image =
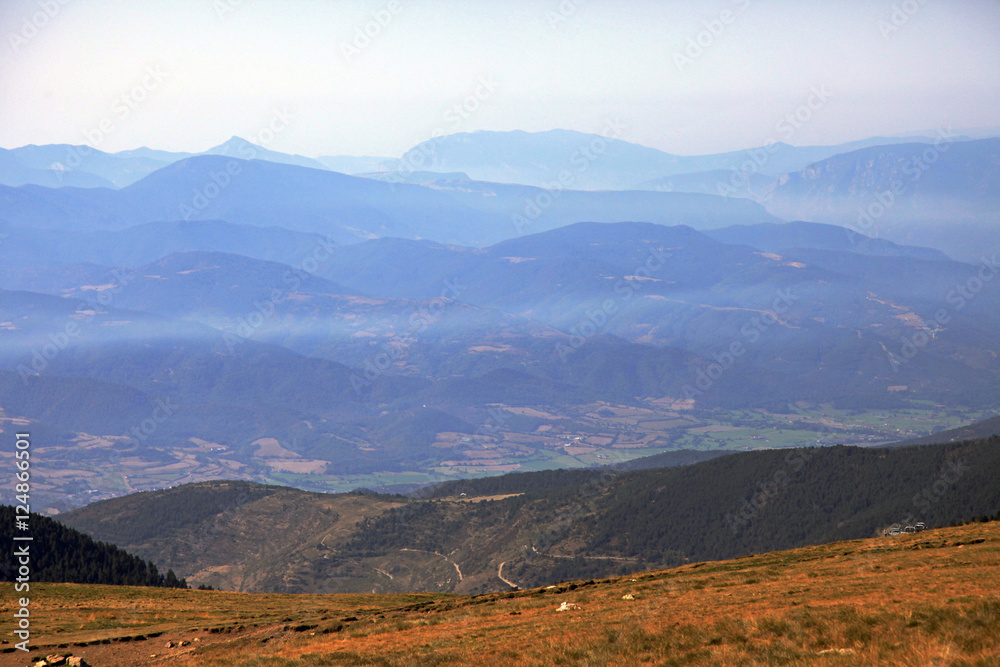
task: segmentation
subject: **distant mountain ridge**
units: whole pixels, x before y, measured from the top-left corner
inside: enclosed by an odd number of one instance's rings
[[[596,168],[589,174],[581,174],[576,189],[661,189],[656,186],[638,185],[643,181],[716,169],[731,171],[741,169],[748,158],[764,148],[713,155],[682,157],[614,139],[611,154],[616,164],[601,165],[607,148],[604,136],[565,130],[553,130],[546,132],[483,132],[449,135],[418,144],[400,158],[348,156],[322,156],[314,158],[275,151],[236,136],[204,151],[195,153],[158,150],[145,147],[109,153],[89,145],[58,144],[0,149],[0,184],[17,187],[26,183],[51,187],[124,187],[167,165],[197,155],[221,155],[246,159],[257,159],[353,174],[377,172],[405,176],[416,170],[441,171],[461,171],[473,174],[473,179],[546,187],[565,168],[575,169],[583,163]],[[830,147],[796,147],[779,143],[767,148],[765,164],[759,165],[760,173],[773,176],[798,170],[810,163],[865,146],[925,140],[921,137],[876,137]],[[449,163],[468,164],[470,169],[442,169]],[[698,187],[681,191],[721,194]],[[605,130],[605,136],[619,136],[620,130]],[[597,153],[587,149],[593,144]]]
[[[0,231],[6,243],[0,244],[1,276],[6,270],[9,279],[28,285],[33,274],[51,271],[51,265],[40,268],[34,258],[41,256],[54,263],[102,265],[106,267],[137,268],[177,252],[218,252],[243,255],[251,258],[295,265],[336,244],[323,234],[298,232],[281,227],[265,227],[235,224],[219,220],[177,220],[145,223],[119,230],[79,231],[16,227],[0,224]],[[17,282],[8,282],[6,289],[22,289]],[[46,289],[23,287],[37,291],[50,291]]]
[[[321,234],[340,244],[381,237],[430,238],[440,242],[479,246],[580,221],[580,217],[610,223],[628,219],[674,224],[682,222],[703,228],[776,221],[761,206],[753,202],[709,195],[647,192],[592,192],[565,190],[556,198],[540,188],[473,183],[471,187],[432,188],[402,183],[389,183],[294,165],[219,156],[195,156],[171,164],[120,190],[0,186],[0,196],[6,197],[4,219],[12,227],[81,231],[116,230],[147,222],[190,220],[215,220],[266,227],[281,226],[294,231]]]
[[[656,189],[657,179],[683,176],[688,181],[693,174],[716,171],[717,181],[728,182],[730,173],[741,171],[773,177],[801,169],[814,162],[858,148],[875,144],[892,144],[905,140],[888,137],[872,138],[836,146],[815,146],[799,147],[779,142],[767,146],[716,154],[689,156],[675,155],[623,140],[624,129],[611,120],[601,132],[593,134],[558,129],[539,132],[510,131],[506,132],[480,131],[448,135],[426,141],[410,149],[400,160],[383,164],[384,170],[404,174],[417,170],[466,173],[474,180],[491,182],[549,187],[569,173],[573,188],[589,190]],[[693,190],[680,191],[722,194],[717,189],[698,186]],[[918,141],[922,139],[911,137],[907,141]]]
[[[150,149],[145,147],[112,153],[105,152],[89,145],[28,145],[12,149],[0,149],[0,184],[14,187],[29,184],[51,187],[97,187],[120,188],[130,185],[160,168],[197,155],[222,155],[246,160],[261,159],[277,163],[296,165],[319,169],[328,169],[322,162],[299,155],[291,155],[271,150],[233,135],[229,140],[200,153],[174,152]]]
[[[946,136],[934,144],[910,143],[866,148],[832,157],[782,177],[760,201],[774,214],[782,218],[834,223],[864,235],[889,238],[898,242],[935,247],[957,259],[974,262],[1000,249],[996,212],[1000,206],[1000,138],[962,141]]]
[[[850,252],[873,256],[896,257],[904,256],[918,259],[941,260],[949,259],[943,252],[931,248],[901,245],[884,239],[874,238],[833,225],[818,223],[796,221],[783,224],[769,224],[738,226],[706,231],[706,236],[727,243],[739,243],[751,246],[766,252],[781,253],[797,249],[815,249]]]

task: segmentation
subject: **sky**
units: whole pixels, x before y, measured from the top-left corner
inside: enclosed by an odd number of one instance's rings
[[[778,139],[796,145],[834,144],[863,138],[937,129],[1000,127],[1000,2],[949,0],[842,1],[722,0],[679,1],[539,0],[375,0],[2,0],[0,12],[0,147],[55,143],[87,144],[109,152],[139,147],[198,152],[238,135],[277,151],[308,155],[368,155],[394,157],[435,135],[482,130],[542,131],[557,128],[597,133],[615,122],[620,138],[684,156],[738,150]]]

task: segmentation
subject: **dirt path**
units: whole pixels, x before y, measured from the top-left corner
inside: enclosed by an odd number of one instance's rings
[[[611,560],[633,562],[638,558],[630,557],[598,556],[585,556],[581,555],[575,556],[546,553],[539,552],[533,545],[531,548],[536,555],[557,558],[569,559],[580,558],[587,560]]]
[[[521,589],[518,585],[511,581],[503,577],[502,572],[503,567],[506,561],[504,561],[499,564],[498,571],[498,578],[509,586],[514,589]]]
[[[454,561],[446,556],[436,551],[433,552],[419,549],[401,548],[401,551],[419,552],[433,554],[442,558],[452,565],[455,569],[459,578],[459,582],[463,581],[463,575],[458,564]]]

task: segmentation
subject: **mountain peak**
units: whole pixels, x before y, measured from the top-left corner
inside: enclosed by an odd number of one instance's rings
[[[263,150],[263,148],[244,139],[235,135],[223,143],[213,147],[204,152],[206,154],[214,154],[229,155],[239,149],[244,149],[247,147]]]

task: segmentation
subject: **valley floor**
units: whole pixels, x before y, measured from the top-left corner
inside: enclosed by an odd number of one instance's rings
[[[683,449],[734,451],[839,444],[870,446],[900,441],[967,424],[999,413],[1000,407],[984,410],[923,405],[894,410],[847,410],[824,406],[798,406],[788,413],[771,413],[760,410],[694,410],[669,400],[651,400],[632,406],[602,403],[565,407],[551,412],[501,405],[493,407],[511,419],[528,415],[542,422],[534,431],[522,432],[499,427],[478,447],[457,452],[473,438],[472,434],[440,432],[430,449],[439,460],[423,470],[339,474],[336,461],[313,460],[280,446],[274,438],[258,438],[243,455],[228,445],[192,438],[165,448],[151,447],[125,458],[116,452],[117,439],[80,433],[68,442],[38,447],[35,474],[36,504],[49,515],[112,497],[208,480],[235,479],[290,486],[312,491],[344,492],[359,488],[384,489],[515,472],[611,465],[662,452]],[[14,452],[0,452],[0,459],[12,457]],[[0,428],[5,421],[18,421],[0,416]]]
[[[32,643],[38,646],[31,654],[15,653],[9,640],[3,641],[0,665],[28,665],[33,657],[57,652],[82,656],[92,665],[304,666],[309,665],[625,665],[661,664],[1000,665],[1000,523],[992,522],[891,537],[843,542],[602,580],[560,584],[541,589],[472,596],[433,594],[379,595],[257,595],[221,592],[43,584],[31,585]],[[3,584],[3,618],[12,618],[13,584]]]

